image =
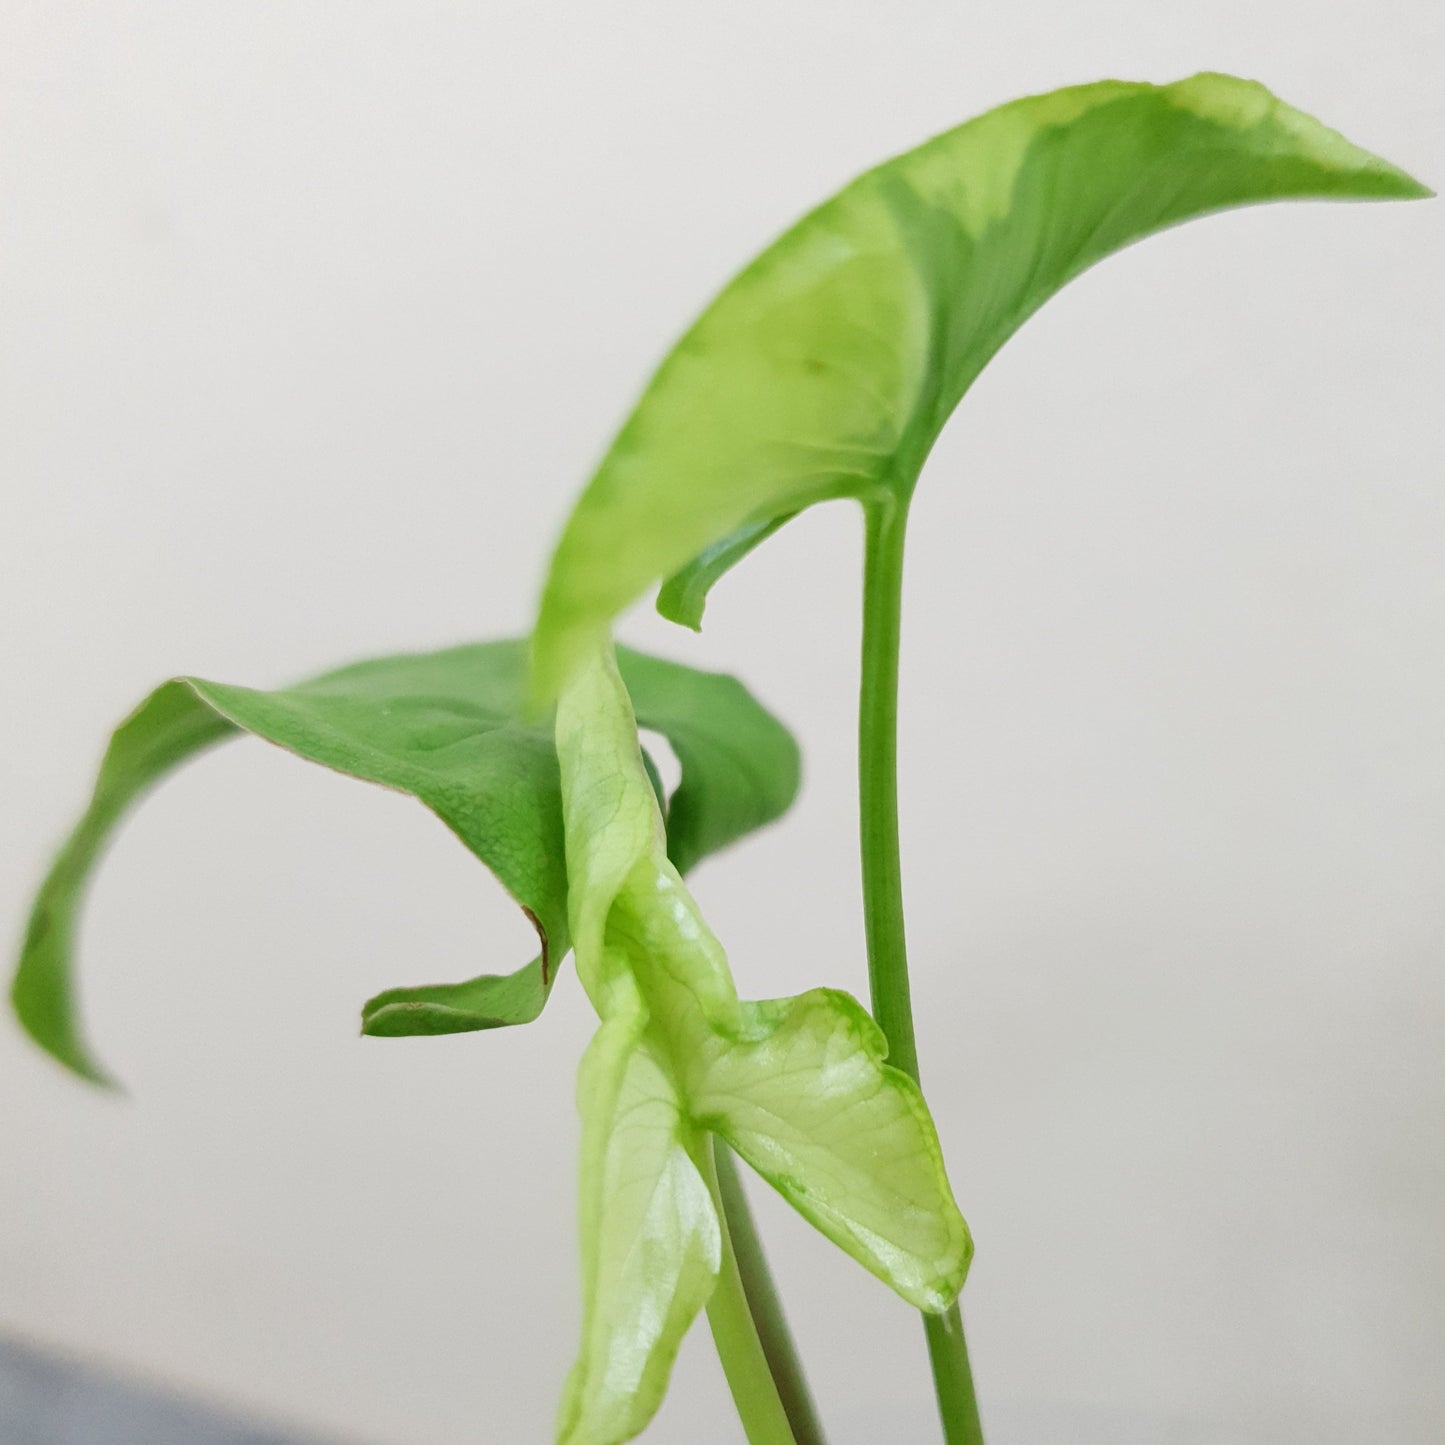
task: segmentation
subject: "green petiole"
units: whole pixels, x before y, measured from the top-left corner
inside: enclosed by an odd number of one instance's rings
[[[866,938],[872,1011],[889,1042],[889,1063],[920,1081],[907,960],[897,797],[897,723],[903,568],[908,504],[888,496],[866,506],[863,626],[859,720],[859,780],[860,830]],[[943,1314],[923,1314],[937,1401],[948,1445],[982,1445],[983,1436],[961,1315],[956,1302]]]
[[[824,1433],[764,1251],[734,1156],[728,1148],[715,1143],[714,1160],[724,1218],[751,1314],[775,1385],[793,1432],[795,1445],[826,1445]]]
[[[701,1149],[698,1161],[721,1220],[722,1257],[716,1285],[705,1310],[714,1342],[749,1445],[798,1445],[783,1403],[745,1291],[732,1238],[734,1218],[729,1217],[720,1188],[715,1154],[727,1152],[709,1135]]]

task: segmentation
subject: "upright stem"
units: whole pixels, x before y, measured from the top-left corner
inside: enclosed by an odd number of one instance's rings
[[[722,1231],[722,1259],[718,1281],[707,1307],[708,1319],[722,1366],[749,1445],[797,1445],[766,1358],[740,1277],[714,1161],[713,1140],[708,1135],[697,1159],[713,1197]]]
[[[907,501],[886,498],[867,504],[859,748],[861,848],[869,977],[873,1012],[889,1043],[889,1062],[918,1081],[919,1073],[907,964],[897,799],[897,711],[903,568]],[[925,1332],[946,1445],[983,1445],[983,1436],[961,1316],[956,1304],[945,1315],[924,1315]]]
[[[824,1434],[762,1245],[732,1152],[722,1141],[714,1138],[714,1157],[723,1214],[730,1235],[742,1285],[762,1348],[797,1445],[825,1445]]]
[[[897,795],[897,719],[903,564],[907,514],[906,504],[889,498],[871,503],[866,509],[864,601],[859,729],[860,830],[868,969],[873,1012],[889,1043],[889,1062],[918,1081],[919,1074],[906,952]]]

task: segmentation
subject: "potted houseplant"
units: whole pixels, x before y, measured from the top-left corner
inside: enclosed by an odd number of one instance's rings
[[[897,724],[904,544],[909,507],[925,461],[957,405],[1001,346],[1056,291],[1097,262],[1153,232],[1229,207],[1282,199],[1404,199],[1428,193],[1411,178],[1246,81],[1209,73],[1165,86],[1108,81],[1007,104],[867,172],[789,230],[734,279],[666,357],[564,526],[531,636],[376,658],[271,692],[187,677],[162,684],[116,731],[91,804],[39,892],[12,993],[20,1023],[57,1060],[94,1084],[110,1082],[75,1007],[74,958],[81,896],[102,848],[133,800],[182,761],[239,731],[421,801],[498,877],[537,931],[537,957],[514,972],[388,989],[365,1005],[362,1028],[374,1037],[481,1033],[537,1020],[572,955],[599,1024],[580,1064],[582,1333],[556,1427],[560,1445],[619,1445],[643,1432],[659,1406],[683,1335],[704,1310],[751,1445],[818,1445],[824,1434],[740,1182],[740,1158],[820,1232],[920,1312],[944,1437],[953,1445],[984,1439],[957,1299],[973,1252],[920,1081],[905,943],[897,800]],[[613,645],[614,619],[656,583],[664,616],[696,628],[712,585],[815,503],[860,504],[866,533],[858,756],[869,1007],[831,986],[758,1002],[739,996],[722,949],[683,878],[695,863],[782,815],[799,786],[798,748],[778,720],[737,681]],[[681,767],[674,785],[639,739],[639,726],[664,737]]]

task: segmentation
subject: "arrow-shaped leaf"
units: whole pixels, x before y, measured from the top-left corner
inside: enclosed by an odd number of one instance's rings
[[[855,999],[823,988],[790,999],[754,1003],[738,999],[725,955],[666,853],[661,818],[647,781],[626,693],[605,646],[573,671],[558,703],[557,729],[571,886],[569,905],[579,975],[603,1022],[578,1079],[583,1123],[581,1202],[584,1315],[581,1351],[570,1378],[559,1425],[560,1445],[621,1445],[642,1430],[659,1404],[682,1336],[710,1295],[719,1265],[719,1229],[704,1154],[718,1133],[826,1235],[911,1303],[935,1312],[948,1308],[962,1284],[972,1244],[949,1187],[934,1127],[916,1083],[886,1065],[883,1035]]]
[[[1006,104],[868,172],[795,225],[729,283],[664,360],[580,499],[557,546],[544,596],[535,646],[537,692],[554,697],[573,662],[598,644],[609,621],[659,579],[671,577],[658,601],[666,616],[695,627],[714,580],[800,509],[832,497],[908,496],[930,449],[952,411],[993,354],[1056,290],[1104,257],[1151,233],[1223,208],[1285,198],[1408,198],[1430,194],[1411,178],[1248,81],[1206,73],[1165,87],[1107,81]]]

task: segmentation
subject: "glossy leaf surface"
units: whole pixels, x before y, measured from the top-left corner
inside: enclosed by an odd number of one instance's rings
[[[1111,82],[1076,87],[1004,105],[866,173],[792,228],[730,283],[664,360],[579,501],[560,539],[546,587],[536,640],[536,690],[549,698],[614,617],[659,579],[671,577],[659,601],[665,614],[696,627],[711,582],[791,516],[821,499],[908,494],[943,424],[989,359],[1047,298],[1097,261],[1151,233],[1222,208],[1284,198],[1405,198],[1429,194],[1419,183],[1247,81],[1207,74],[1165,86]]]
[[[721,1223],[707,1186],[688,1148],[691,1137],[675,1085],[655,1053],[640,1043],[642,1015],[617,1015],[601,1024],[579,1070],[578,1099],[583,1121],[580,1218],[585,1337],[569,1377],[559,1418],[558,1439],[568,1445],[614,1445],[640,1434],[660,1405],[681,1340],[714,1289],[721,1258]]]
[[[821,988],[792,999],[755,1003],[738,999],[725,956],[666,852],[661,818],[648,785],[626,693],[605,649],[570,677],[556,714],[571,888],[569,904],[579,974],[603,1021],[578,1083],[583,1129],[582,1197],[584,1318],[581,1353],[570,1379],[558,1433],[563,1445],[618,1445],[638,1434],[656,1409],[683,1333],[709,1294],[718,1268],[717,1217],[700,1162],[711,1132],[723,1137],[816,1226],[908,1301],[931,1311],[946,1309],[961,1287],[971,1253],[969,1235],[948,1187],[936,1134],[916,1084],[884,1063],[884,1038],[859,1004],[846,995]]]
[[[389,992],[367,1006],[366,1027],[379,1034],[450,1032],[524,1022],[536,1017],[570,942],[559,771],[550,725],[524,715],[526,645],[510,641],[370,660],[287,689],[265,692],[188,678],[163,684],[116,732],[103,762],[92,803],[62,850],[36,899],[12,992],[16,1012],[35,1040],[74,1071],[101,1082],[105,1075],[82,1036],[74,995],[74,936],[85,883],[112,829],[136,797],[181,762],[228,735],[247,731],[329,768],[412,795],[437,814],[525,909],[538,931],[543,952],[518,973]],[[677,847],[690,862],[780,815],[798,788],[798,752],[787,731],[734,680],[627,652],[620,661],[637,690],[639,711],[672,742],[684,772],[677,793]]]

